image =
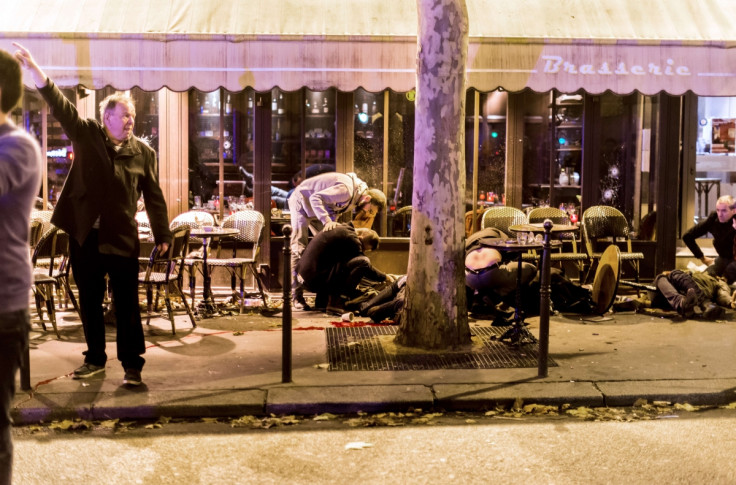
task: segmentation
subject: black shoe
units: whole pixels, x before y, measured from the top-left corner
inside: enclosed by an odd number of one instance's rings
[[[124,385],[136,386],[140,386],[142,384],[141,371],[136,369],[129,368],[125,370],[123,382]]]
[[[301,297],[294,297],[292,303],[292,308],[296,310],[302,310],[307,311],[311,310],[311,307],[307,303],[303,296]]]
[[[694,309],[697,304],[697,294],[694,288],[689,288],[685,296],[682,300],[678,312],[682,317],[688,318],[692,317],[694,313]]]
[[[105,366],[99,366],[89,363],[85,362],[82,366],[76,369],[73,374],[73,379],[86,379],[105,371]]]
[[[712,302],[711,302],[706,305],[706,309],[703,313],[703,318],[710,320],[717,320],[722,318],[725,314],[725,309],[722,307]]]

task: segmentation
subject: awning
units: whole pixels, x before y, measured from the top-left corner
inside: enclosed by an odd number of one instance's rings
[[[5,0],[0,25],[0,48],[13,51],[12,41],[27,46],[45,71],[62,87],[81,85],[95,89],[110,85],[122,90],[135,86],[152,91],[165,86],[179,92],[194,87],[206,92],[221,87],[237,92],[249,86],[263,92],[276,86],[288,91],[305,87],[319,90],[327,88],[407,91],[415,86],[417,13],[415,0],[372,0],[364,2],[341,0],[230,0],[226,2],[187,0]],[[467,69],[468,86],[487,91],[501,87],[509,91],[558,89],[567,92],[583,89],[592,94],[609,90],[623,95],[632,92],[681,94],[687,91],[709,96],[736,96],[736,25],[732,0],[467,0],[470,23],[470,33]]]

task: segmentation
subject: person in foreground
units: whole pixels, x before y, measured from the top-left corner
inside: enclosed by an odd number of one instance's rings
[[[303,287],[297,280],[297,264],[308,243],[310,221],[319,222],[323,231],[329,231],[338,226],[336,219],[344,213],[350,213],[355,207],[370,203],[376,206],[376,213],[386,207],[386,197],[380,190],[369,188],[356,174],[331,172],[318,175],[304,180],[294,191],[288,201],[292,226],[291,245],[291,261],[294,308],[300,310],[309,308],[304,299]]]
[[[73,145],[75,158],[50,222],[70,234],[70,258],[73,275],[79,291],[80,307],[87,348],[83,365],[74,371],[74,379],[85,379],[104,372],[107,360],[103,308],[102,304],[106,289],[105,275],[108,276],[115,307],[117,326],[117,357],[125,371],[123,384],[135,386],[142,384],[141,372],[144,362],[145,345],[138,298],[138,258],[140,250],[136,220],[137,202],[142,193],[156,245],[160,254],[165,254],[172,240],[165,201],[158,183],[156,154],[146,143],[133,135],[135,108],[131,97],[121,94],[109,95],[100,104],[101,121],[81,118],[74,104],[69,101],[39,67],[28,50],[15,43],[18,49],[14,55],[30,74],[37,88]]]
[[[9,485],[11,481],[13,448],[11,438],[10,408],[15,392],[15,376],[27,347],[30,324],[29,305],[29,293],[32,283],[32,268],[28,241],[31,213],[40,186],[43,161],[38,143],[24,131],[15,126],[9,115],[19,102],[23,91],[21,67],[9,52],[0,50],[0,212],[2,216],[0,220],[0,266],[4,269],[5,277],[0,289],[0,405],[0,485]]]

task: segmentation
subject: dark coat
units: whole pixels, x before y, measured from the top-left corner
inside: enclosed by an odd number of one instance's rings
[[[689,229],[682,237],[683,241],[691,251],[696,259],[702,259],[703,253],[696,241],[696,239],[709,233],[713,236],[713,246],[719,257],[732,261],[734,257],[734,253],[733,249],[736,232],[732,225],[732,217],[725,223],[721,223],[718,219],[716,212],[711,212],[708,217]]]
[[[319,291],[323,289],[330,283],[335,283],[334,278],[347,268],[349,262],[356,258],[365,257],[361,242],[354,228],[346,225],[340,225],[331,230],[320,232],[308,244],[297,265],[297,272],[303,278],[305,287],[311,291]],[[386,279],[385,274],[369,265],[363,275],[378,282]]]
[[[49,105],[53,116],[58,120],[73,146],[74,160],[54,211],[51,222],[69,234],[80,244],[87,238],[96,220],[100,217],[99,234],[99,249],[101,253],[137,258],[139,251],[138,231],[135,216],[138,198],[143,195],[152,230],[157,244],[171,241],[166,203],[159,185],[155,152],[139,138],[131,137],[118,152],[113,149],[102,124],[95,119],[81,119],[75,106],[67,100],[50,79],[48,85],[38,90]]]

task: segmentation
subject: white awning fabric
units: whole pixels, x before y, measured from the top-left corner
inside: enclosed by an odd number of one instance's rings
[[[137,86],[152,92],[164,86],[179,92],[193,87],[206,92],[222,87],[235,92],[250,86],[261,92],[277,86],[288,91],[306,87],[317,90],[334,87],[347,92],[362,87],[370,91],[389,89],[406,92],[415,86],[417,13],[415,0],[230,0],[226,2],[197,0],[4,0],[0,26],[0,48],[11,51],[15,41],[29,48],[46,73],[64,88],[79,85],[95,89],[110,85],[121,90]],[[736,96],[736,19],[732,0],[466,0],[471,23],[467,66],[468,86],[487,92],[500,87],[512,92],[529,88],[541,92],[555,88],[565,92],[577,91],[654,94],[663,91],[676,95],[689,91],[705,96]]]

